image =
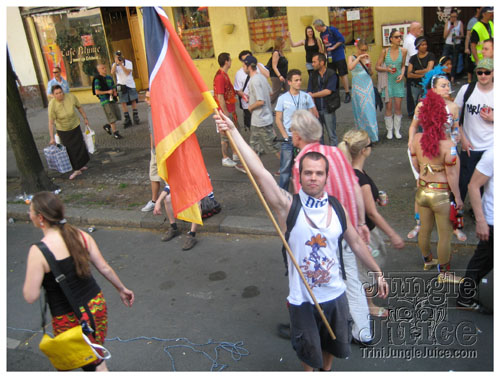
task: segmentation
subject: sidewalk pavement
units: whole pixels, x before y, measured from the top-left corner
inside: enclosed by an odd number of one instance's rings
[[[66,217],[68,221],[83,228],[90,226],[140,228],[165,231],[168,223],[164,217],[142,212],[141,208],[152,198],[149,177],[150,145],[145,102],[139,102],[138,107],[141,124],[123,130],[122,122],[118,122],[118,129],[125,138],[118,140],[112,139],[102,128],[106,118],[99,104],[84,105],[91,127],[96,133],[97,152],[91,156],[88,170],[74,180],[68,180],[69,173],[63,174],[48,170],[49,177],[62,189],[60,195],[66,206]],[[231,234],[277,235],[276,232],[247,176],[233,168],[221,167],[220,136],[216,133],[214,120],[210,117],[201,123],[196,132],[213,186],[215,197],[222,207],[222,212],[205,220],[200,232],[215,232]],[[403,119],[402,139],[387,140],[382,111],[378,112],[379,132],[379,142],[375,145],[365,168],[380,189],[388,193],[389,205],[378,209],[393,228],[408,242],[416,242],[416,238],[408,241],[407,234],[414,226],[413,214],[414,210],[415,182],[407,155],[407,139],[410,120],[406,115]],[[8,142],[7,161],[7,216],[15,221],[29,221],[26,204],[15,199],[21,193],[19,175],[13,153]],[[27,117],[43,163],[47,167],[43,150],[48,144],[47,109],[29,110]],[[337,113],[337,135],[340,141],[343,134],[353,126],[352,104],[342,104]],[[464,232],[469,236],[465,244],[476,245],[475,228],[473,220],[466,211]],[[279,170],[279,162],[274,155],[264,155],[262,159],[266,167],[272,172]],[[189,226],[180,221],[180,228],[187,230]],[[250,132],[242,131],[243,136],[248,140]],[[437,242],[437,233],[433,232],[432,240]],[[242,112],[238,109],[239,120],[243,119]],[[453,243],[464,244],[454,238]]]

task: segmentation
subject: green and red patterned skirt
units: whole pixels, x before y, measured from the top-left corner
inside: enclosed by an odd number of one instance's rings
[[[92,335],[87,335],[91,341],[103,345],[107,334],[107,308],[106,301],[101,291],[96,296],[89,301],[87,305],[91,314],[92,314],[95,326],[95,337]],[[61,333],[80,324],[78,319],[72,311],[68,313],[60,316],[54,316],[52,319],[52,324],[54,336],[56,336]],[[92,323],[89,319],[89,317],[84,307],[81,305],[80,310],[82,314],[82,319],[86,320],[88,325],[92,327]],[[95,364],[99,364],[101,360],[96,360]]]

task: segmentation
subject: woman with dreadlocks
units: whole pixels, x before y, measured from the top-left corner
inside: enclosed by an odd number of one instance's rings
[[[439,270],[438,281],[443,282],[458,283],[460,278],[450,272],[451,244],[451,238],[453,234],[453,225],[450,219],[450,193],[454,196],[457,209],[461,209],[463,205],[460,195],[458,185],[459,169],[456,145],[451,137],[451,132],[458,122],[458,109],[456,105],[444,99],[450,94],[450,82],[439,67],[431,71],[424,78],[424,100],[418,104],[415,113],[414,127],[410,136],[409,146],[413,165],[419,174],[416,197],[420,216],[420,231],[418,237],[418,244],[424,260],[424,269],[429,269],[437,265]],[[438,232],[437,259],[433,259],[430,247],[430,236],[435,222]],[[414,134],[419,123],[422,127],[423,133]]]

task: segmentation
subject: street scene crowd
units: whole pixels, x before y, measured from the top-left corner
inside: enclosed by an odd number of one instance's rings
[[[365,171],[365,164],[381,139],[402,139],[402,117],[410,119],[407,156],[411,164],[417,194],[407,202],[414,210],[415,225],[407,234],[408,239],[417,238],[422,260],[422,270],[435,271],[438,284],[458,286],[457,308],[472,311],[484,311],[477,297],[477,288],[482,278],[493,269],[493,182],[494,64],[492,7],[477,7],[476,16],[465,25],[452,10],[443,30],[444,48],[440,56],[428,51],[428,42],[421,24],[413,21],[406,36],[394,28],[389,35],[390,46],[383,48],[376,62],[370,61],[367,42],[362,38],[355,39],[356,53],[346,57],[343,35],[319,18],[305,28],[303,36],[292,36],[290,32],[276,39],[268,63],[259,62],[250,50],[242,50],[237,57],[241,66],[232,81],[228,73],[234,62],[229,52],[217,56],[219,67],[213,79],[213,95],[219,107],[213,118],[220,136],[220,164],[238,174],[254,177],[290,247],[291,253],[283,252],[288,272],[289,294],[286,300],[291,323],[279,325],[280,334],[290,339],[304,370],[332,371],[333,358],[349,358],[352,342],[369,345],[374,337],[370,317],[387,318],[389,310],[374,303],[374,297],[386,298],[390,290],[383,273],[386,254],[385,234],[394,249],[403,249],[406,243],[391,224],[391,216],[381,216],[378,208],[387,204],[387,194],[377,188],[377,179]],[[81,324],[83,318],[90,327],[89,339],[103,345],[107,330],[106,301],[90,270],[90,263],[115,287],[123,303],[130,308],[136,298],[106,261],[93,237],[66,222],[62,201],[54,193],[42,192],[34,195],[30,205],[30,218],[34,226],[43,230],[43,240],[30,248],[23,291],[26,301],[33,304],[45,288],[55,336]],[[47,87],[51,100],[48,107],[48,125],[51,145],[65,145],[72,168],[69,180],[85,174],[90,157],[80,124],[80,116],[88,127],[85,110],[62,77],[60,68],[55,67]],[[112,138],[122,139],[119,128],[128,128],[141,123],[137,109],[138,97],[132,74],[132,63],[117,50],[110,74],[104,62],[99,62],[92,87],[102,106],[106,123],[102,127]],[[165,210],[170,225],[160,240],[167,242],[181,234],[172,208],[170,187],[158,174],[155,138],[151,112],[148,106],[151,155],[149,171],[152,198],[141,210],[159,215]],[[462,231],[464,211],[474,216],[479,243],[462,276],[455,273],[451,262],[452,238],[463,241],[467,237]],[[46,257],[45,248],[52,253],[82,309],[82,319],[77,317]],[[293,48],[304,47],[308,82],[306,89],[303,83],[306,73],[289,65],[284,50],[287,38]],[[346,106],[353,106],[352,128],[343,135],[337,135],[336,112]],[[210,217],[220,211],[215,192],[199,203],[203,214]],[[190,250],[196,246],[198,225],[193,222],[181,249]],[[273,154],[279,162],[279,171],[268,170],[260,158],[265,154]],[[87,371],[107,370],[105,358],[97,358],[81,368]],[[450,88],[459,78],[460,73],[468,79],[455,96]],[[384,110],[385,135],[380,135],[376,109]],[[431,246],[431,233],[435,227],[438,233],[437,247]],[[248,141],[241,135],[244,129],[251,133]],[[239,105],[244,119],[239,119],[236,110]],[[147,91],[146,102],[152,101]],[[462,60],[465,67],[457,69]]]

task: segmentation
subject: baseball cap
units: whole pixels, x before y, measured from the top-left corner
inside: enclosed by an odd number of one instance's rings
[[[475,70],[480,69],[480,68],[485,69],[491,71],[494,69],[494,63],[493,59],[489,58],[484,58],[478,62],[476,67]]]
[[[417,37],[414,43],[415,48],[418,48],[423,42],[427,42],[427,39],[423,36],[419,36],[421,37]]]
[[[483,13],[493,13],[493,7],[484,7],[483,9]]]
[[[244,64],[248,66],[252,64],[257,64],[257,60],[254,56],[250,55],[247,55],[243,60]]]
[[[118,49],[115,53],[115,55],[120,56],[122,55],[122,52],[119,50]]]

